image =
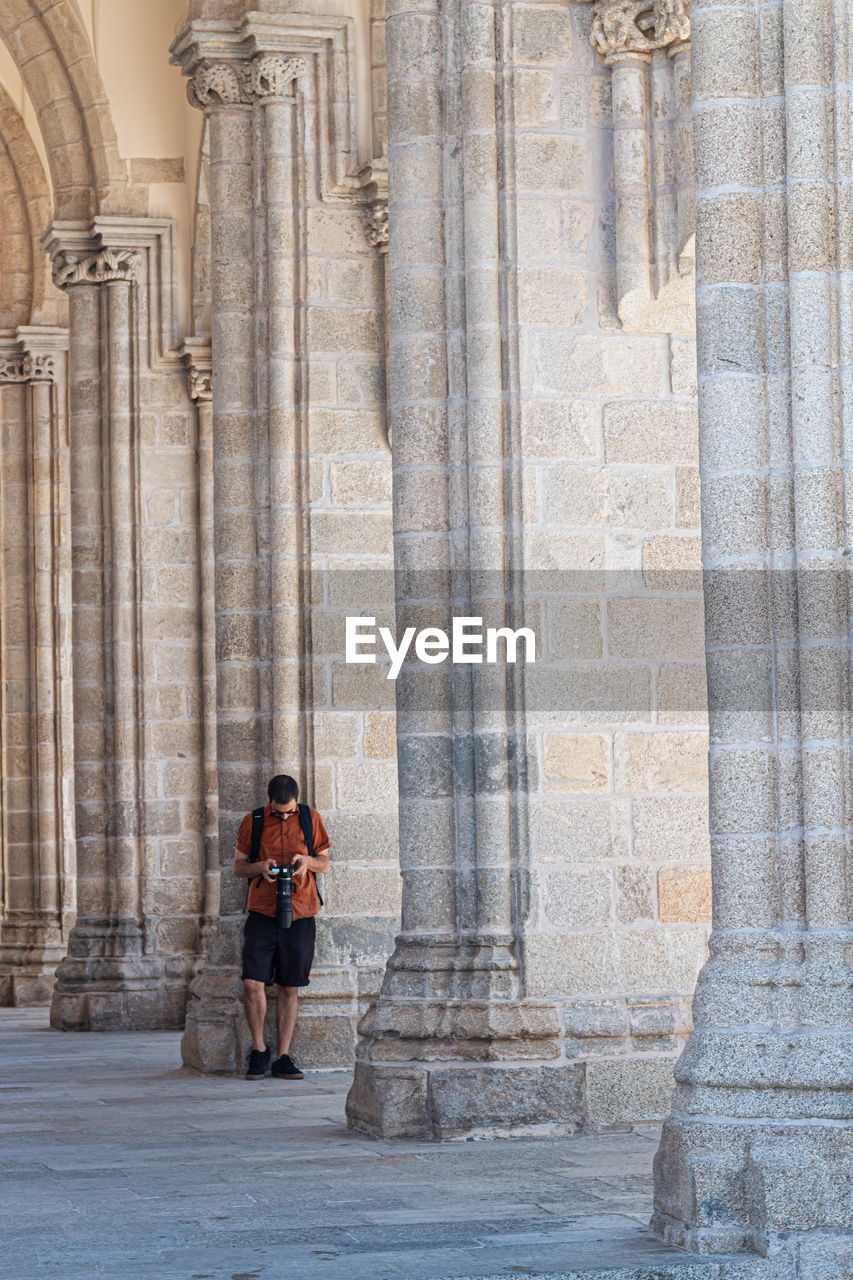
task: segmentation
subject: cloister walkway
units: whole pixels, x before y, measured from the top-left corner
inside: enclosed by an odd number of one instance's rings
[[[624,1280],[735,1280],[764,1274],[763,1264],[699,1261],[658,1245],[644,1235],[651,1208],[651,1164],[658,1136],[653,1125],[615,1134],[456,1144],[377,1141],[346,1130],[342,1111],[349,1078],[345,1073],[313,1073],[301,1083],[201,1077],[180,1067],[178,1033],[75,1034],[49,1031],[47,1010],[0,1010],[0,1171],[2,1178],[0,1277],[4,1280],[96,1280],[378,1280],[414,1280],[606,1275]]]

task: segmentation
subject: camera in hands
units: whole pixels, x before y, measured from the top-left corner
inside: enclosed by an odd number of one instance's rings
[[[268,873],[276,875],[276,908],[275,921],[278,928],[285,929],[290,928],[293,920],[292,905],[292,882],[293,868],[289,866],[271,866]]]

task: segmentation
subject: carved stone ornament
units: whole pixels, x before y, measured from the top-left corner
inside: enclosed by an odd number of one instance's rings
[[[103,249],[90,252],[79,252],[60,249],[53,261],[53,281],[60,288],[80,283],[97,284],[109,281],[129,281],[135,278],[141,261],[141,252],[135,249]]]
[[[357,175],[357,180],[361,189],[363,204],[362,215],[366,238],[371,247],[386,253],[388,245],[388,165],[387,156],[382,155],[362,166]]]
[[[304,58],[270,54],[262,54],[255,58],[242,72],[241,79],[245,98],[250,101],[256,98],[263,99],[291,96],[291,85],[299,76],[307,74],[307,64]]]
[[[689,0],[655,0],[655,38],[660,45],[668,45],[674,43],[687,44],[690,40]]]
[[[369,205],[364,212],[365,233],[369,244],[373,247],[380,248],[387,248],[388,242],[388,203],[387,199],[378,198]]]
[[[14,353],[0,356],[0,383],[54,382],[56,378],[56,362],[53,354],[40,354]]]
[[[195,402],[208,402],[212,400],[212,370],[191,366],[189,370],[188,387],[190,398]]]
[[[187,92],[191,104],[203,110],[215,106],[252,103],[261,100],[291,97],[293,83],[298,77],[307,74],[307,63],[304,58],[277,54],[261,54],[245,65],[223,62],[202,64],[188,81]]]
[[[627,55],[649,55],[676,42],[684,45],[690,40],[689,0],[595,0],[592,13],[590,40],[602,58],[609,64]]]
[[[188,80],[187,93],[191,105],[203,110],[213,105],[237,104],[243,101],[242,89],[237,69],[230,63],[203,63]]]

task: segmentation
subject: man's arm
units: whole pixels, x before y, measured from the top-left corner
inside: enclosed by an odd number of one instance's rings
[[[267,859],[250,862],[249,856],[236,848],[232,869],[234,875],[239,878],[253,878],[257,876],[262,876],[264,880],[270,883],[275,883],[275,877],[270,872],[270,868],[278,864],[272,859]]]
[[[328,872],[330,863],[327,851],[330,846],[330,841],[321,817],[316,812],[311,810],[313,844],[315,849],[315,854],[311,858],[307,854],[295,854],[293,861],[294,873],[301,875],[308,870],[322,874]]]
[[[324,873],[329,870],[330,862],[328,855],[324,850],[313,856],[300,853],[295,854],[292,863],[295,874],[303,874],[307,869],[317,873]]]

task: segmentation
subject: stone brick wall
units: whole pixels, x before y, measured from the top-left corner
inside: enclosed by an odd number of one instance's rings
[[[563,1008],[566,1054],[586,1062],[587,1114],[601,1123],[664,1115],[669,1103],[672,1064],[690,1024],[689,999],[703,958],[710,911],[703,628],[699,535],[695,347],[691,332],[667,333],[660,313],[647,332],[633,332],[616,317],[611,74],[591,48],[589,7],[513,5],[515,156],[516,160],[520,406],[525,483],[524,534],[530,583],[527,615],[541,626],[542,656],[528,680],[528,729],[535,734],[541,781],[532,803],[531,892],[524,930],[526,978],[530,994],[555,997]]]
[[[310,554],[304,641],[309,688],[305,719],[307,757],[303,769],[312,803],[323,813],[332,842],[332,872],[322,879],[325,905],[318,924],[317,966],[303,1004],[294,1044],[301,1061],[323,1065],[348,1064],[352,1059],[356,1023],[369,998],[377,993],[399,921],[400,888],[396,806],[396,747],[393,684],[344,662],[345,616],[373,612],[389,623],[393,615],[393,583],[391,571],[391,463],[386,413],[384,353],[385,261],[367,242],[364,213],[357,207],[334,208],[312,199],[305,209],[307,283],[305,340],[308,375],[307,451],[310,458],[305,550]]]
[[[201,918],[204,912],[202,709],[197,428],[196,413],[188,401],[184,372],[175,370],[170,377],[157,379],[157,400],[141,417],[140,485],[142,586],[140,616],[142,638],[145,727],[145,890],[142,906],[156,952],[163,957],[164,971],[180,986],[182,1015],[185,986],[199,950]]]

